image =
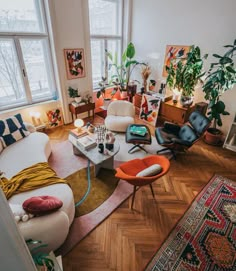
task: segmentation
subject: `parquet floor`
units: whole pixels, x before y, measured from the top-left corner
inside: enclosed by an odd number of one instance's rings
[[[200,141],[186,152],[177,156],[177,160],[171,160],[171,166],[168,174],[156,181],[153,186],[157,200],[153,199],[148,187],[143,187],[137,191],[135,201],[135,211],[130,211],[131,198],[125,202],[107,219],[82,241],[69,253],[63,259],[63,267],[65,271],[138,271],[143,269],[157,249],[168,235],[171,230],[184,213],[194,198],[214,174],[219,174],[236,181],[236,153],[222,148],[210,146]],[[66,126],[57,128],[49,133],[52,143],[66,140],[68,131],[73,125]]]

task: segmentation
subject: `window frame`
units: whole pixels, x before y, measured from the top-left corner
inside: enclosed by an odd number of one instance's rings
[[[120,15],[120,21],[121,25],[118,25],[117,23],[117,27],[121,29],[120,31],[121,33],[116,35],[96,34],[91,34],[90,32],[90,45],[92,40],[96,40],[103,41],[104,43],[104,50],[108,49],[108,42],[111,41],[120,41],[120,51],[116,53],[121,56],[120,57],[118,60],[122,61],[121,60],[123,48],[124,34],[124,0],[120,0],[121,4],[120,9],[121,14]],[[103,75],[107,78],[107,82],[106,82],[108,85],[108,80],[109,62],[108,55],[104,54],[104,60],[103,58],[104,66]],[[100,88],[98,84],[100,82],[94,82],[93,77],[93,70],[92,72],[92,81],[93,89],[95,92]],[[92,63],[92,51],[91,53],[91,65]],[[92,64],[91,67],[93,66]]]
[[[33,105],[52,100],[55,95],[59,96],[58,95],[55,73],[54,68],[52,55],[52,51],[47,19],[46,16],[46,11],[44,1],[40,0],[34,0],[36,8],[37,16],[41,18],[38,22],[42,25],[41,27],[43,31],[39,32],[11,32],[7,31],[3,32],[0,32],[0,40],[6,38],[13,40],[14,45],[16,53],[18,64],[19,62],[19,71],[24,89],[26,101],[20,102],[15,101],[14,103],[10,103],[6,105],[0,105],[0,112],[10,109],[16,109],[20,107]],[[52,95],[44,98],[36,99],[33,101],[25,64],[21,45],[20,44],[20,39],[25,40],[29,39],[36,40],[45,40],[47,49],[47,53],[49,58],[48,61],[50,64],[48,68],[50,71],[50,78],[55,88],[51,91]]]

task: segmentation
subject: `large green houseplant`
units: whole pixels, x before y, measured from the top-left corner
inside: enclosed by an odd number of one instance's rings
[[[131,75],[134,69],[137,65],[147,65],[144,63],[138,62],[138,61],[134,59],[135,55],[135,49],[134,45],[131,41],[123,52],[121,62],[119,62],[117,57],[117,53],[113,56],[110,52],[106,50],[106,53],[111,63],[112,72],[111,81],[110,83],[114,84],[116,86],[115,90],[119,89],[121,92],[126,91],[127,91],[127,86],[129,86]]]
[[[223,56],[217,54],[213,54],[215,61],[211,64],[208,72],[203,86],[203,90],[205,94],[205,99],[209,101],[208,109],[209,107],[208,115],[210,120],[212,120],[212,127],[209,128],[205,136],[205,141],[210,144],[216,145],[221,143],[221,137],[222,133],[217,127],[222,127],[222,115],[229,115],[229,112],[226,111],[225,108],[226,107],[224,102],[220,100],[222,95],[226,91],[233,88],[236,83],[236,70],[235,63],[236,39],[233,44],[224,46],[227,50]]]
[[[171,61],[170,67],[166,66],[166,69],[168,74],[166,82],[167,84],[172,90],[177,89],[181,94],[181,99],[180,101],[182,105],[186,106],[190,105],[193,101],[193,95],[196,86],[198,82],[201,82],[201,77],[205,74],[202,72],[203,66],[203,58],[207,58],[207,54],[201,57],[201,52],[199,47],[193,45],[188,53],[186,58],[183,58]],[[178,61],[177,63],[176,65],[176,61]]]

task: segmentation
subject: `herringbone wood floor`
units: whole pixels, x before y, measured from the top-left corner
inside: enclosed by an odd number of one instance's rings
[[[171,160],[171,165],[169,173],[158,180],[153,184],[156,200],[153,199],[149,187],[144,187],[137,191],[135,201],[135,211],[130,210],[131,199],[127,200],[112,214],[69,253],[63,259],[63,267],[65,271],[96,271],[100,270],[105,271],[137,271],[142,270],[151,258],[154,253],[189,206],[194,198],[214,174],[219,174],[236,181],[236,153],[232,152],[221,147],[215,147],[207,145],[200,141],[186,152],[177,156],[177,160]],[[49,133],[52,143],[62,141],[67,139],[68,132],[74,125],[68,125],[63,127],[59,127]],[[98,123],[100,119],[95,118]]]

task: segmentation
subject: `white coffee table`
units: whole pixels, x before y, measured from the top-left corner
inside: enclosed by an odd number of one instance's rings
[[[114,155],[117,154],[120,148],[119,143],[115,141],[113,150],[112,151],[108,151],[108,154],[99,153],[98,148],[97,146],[92,148],[88,150],[84,150],[83,148],[78,145],[75,137],[71,135],[70,134],[68,138],[71,143],[72,143],[73,147],[73,151],[75,155],[83,155],[90,161],[94,164],[95,168],[95,176],[97,176],[100,169],[100,168],[113,169],[114,169]]]

